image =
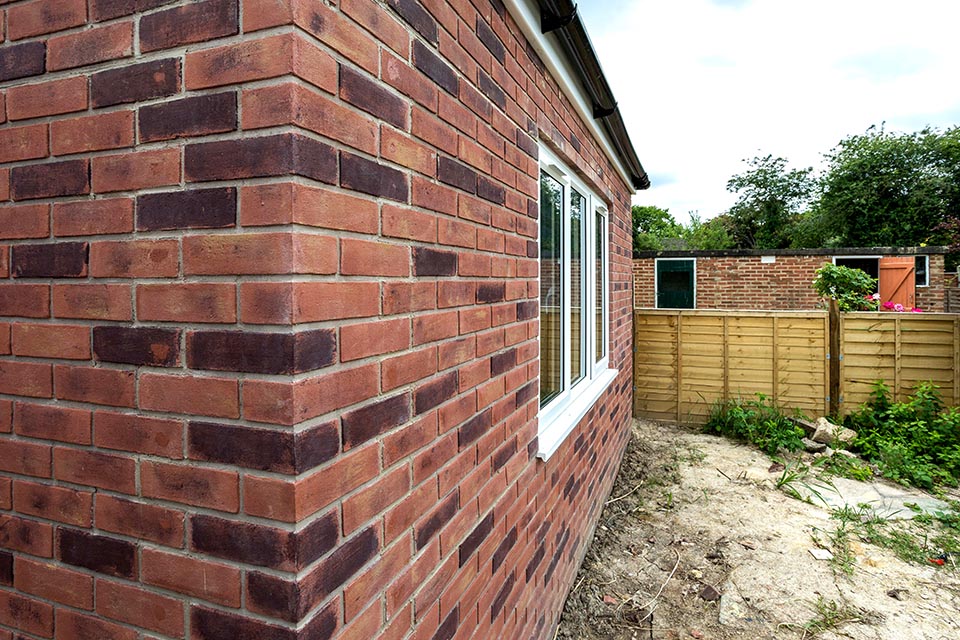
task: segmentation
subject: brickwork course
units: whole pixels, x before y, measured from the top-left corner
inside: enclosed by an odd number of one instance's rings
[[[806,254],[799,249],[765,254],[758,251],[742,252],[747,255],[725,254],[721,252],[670,252],[662,255],[672,257],[688,257],[696,260],[696,309],[744,310],[813,310],[823,306],[812,286],[818,268],[832,261],[834,255],[828,249]],[[917,306],[925,311],[945,312],[945,270],[943,253],[929,253],[929,286],[916,287]],[[655,279],[656,255],[643,256],[633,260],[634,304],[636,308],[656,308]],[[897,252],[878,253],[876,249],[848,249],[835,255],[899,255]],[[763,255],[775,256],[775,262],[763,262]]]
[[[629,436],[632,357],[629,187],[502,3],[497,0],[0,0],[0,640],[213,640],[550,638]],[[538,458],[538,139],[577,171],[609,207],[609,361],[619,376],[547,462]]]

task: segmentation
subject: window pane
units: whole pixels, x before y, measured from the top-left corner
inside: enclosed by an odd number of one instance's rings
[[[562,315],[563,293],[562,263],[563,227],[563,186],[549,175],[541,173],[540,211],[540,402],[541,406],[560,393],[562,386]]]
[[[585,198],[572,188],[570,199],[570,213],[569,217],[570,239],[571,292],[570,343],[570,378],[571,386],[584,377],[586,360],[584,356],[586,335],[585,303],[587,302],[586,289],[586,270],[583,261],[583,253],[585,242],[585,219],[586,205]]]
[[[915,286],[928,286],[927,264],[928,256],[915,256]]]
[[[596,320],[595,329],[596,347],[596,357],[595,361],[599,362],[603,358],[605,351],[605,338],[603,322],[603,313],[605,306],[606,289],[605,291],[604,257],[606,249],[605,217],[598,211],[595,217],[595,231],[596,235],[595,242],[596,252],[595,268],[596,302],[595,312]]]

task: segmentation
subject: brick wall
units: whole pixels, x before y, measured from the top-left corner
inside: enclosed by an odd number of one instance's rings
[[[631,287],[629,192],[502,4],[485,0],[340,0],[22,0],[0,2],[0,376],[0,640],[35,639],[541,638],[550,636],[629,435],[631,383]],[[620,376],[548,462],[537,460],[537,137],[551,145],[611,205],[610,354]]]
[[[818,268],[833,259],[828,255],[777,255],[774,263],[763,263],[758,256],[724,256],[696,257],[696,307],[702,309],[791,310],[816,309],[821,301],[811,286]],[[944,308],[944,255],[930,255],[930,286],[916,288],[917,305],[925,310],[942,312]],[[634,306],[638,308],[655,308],[655,258],[638,258],[633,261]]]

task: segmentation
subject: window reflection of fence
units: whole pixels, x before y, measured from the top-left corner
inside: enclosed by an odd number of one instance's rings
[[[830,370],[828,359],[831,327],[827,312],[661,311],[647,310],[634,312],[635,369],[634,412],[640,417],[703,423],[715,401],[763,393],[788,410],[800,409],[814,417],[829,412]],[[947,314],[915,314],[867,313],[844,315],[837,328],[841,355],[838,380],[840,412],[852,410],[865,400],[875,380],[882,378],[901,399],[920,381],[931,380],[938,385],[947,404],[960,403],[960,379],[956,373],[960,365],[960,316]]]
[[[557,391],[561,377],[561,355],[560,351],[563,347],[561,336],[561,313],[559,307],[541,307],[540,320],[540,327],[541,357],[540,361],[541,373],[541,386],[543,391]],[[570,324],[570,330],[573,336],[580,336],[581,315],[579,308],[574,308]]]

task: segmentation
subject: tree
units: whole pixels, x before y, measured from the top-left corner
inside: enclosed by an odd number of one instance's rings
[[[821,180],[821,195],[810,213],[807,226],[813,232],[803,239],[806,245],[813,241],[850,246],[911,246],[945,241],[950,220],[960,216],[960,128],[954,127],[943,132],[930,128],[911,133],[890,133],[881,128],[870,127],[865,133],[846,138],[827,154],[828,167]]]
[[[662,250],[664,246],[663,240],[669,238],[678,238],[682,236],[683,228],[666,209],[654,206],[643,206],[633,205],[632,210],[633,232],[633,253],[646,250]]]
[[[751,167],[743,173],[734,176],[727,182],[727,190],[740,195],[737,201],[728,211],[731,235],[738,248],[753,249],[767,249],[786,248],[791,246],[793,228],[814,192],[816,184],[812,168],[798,169],[787,169],[787,159],[769,155],[744,161]]]
[[[696,211],[689,212],[690,224],[684,228],[683,237],[688,248],[694,250],[722,250],[734,248],[735,243],[730,231],[731,222],[729,216],[721,215],[703,222]]]

